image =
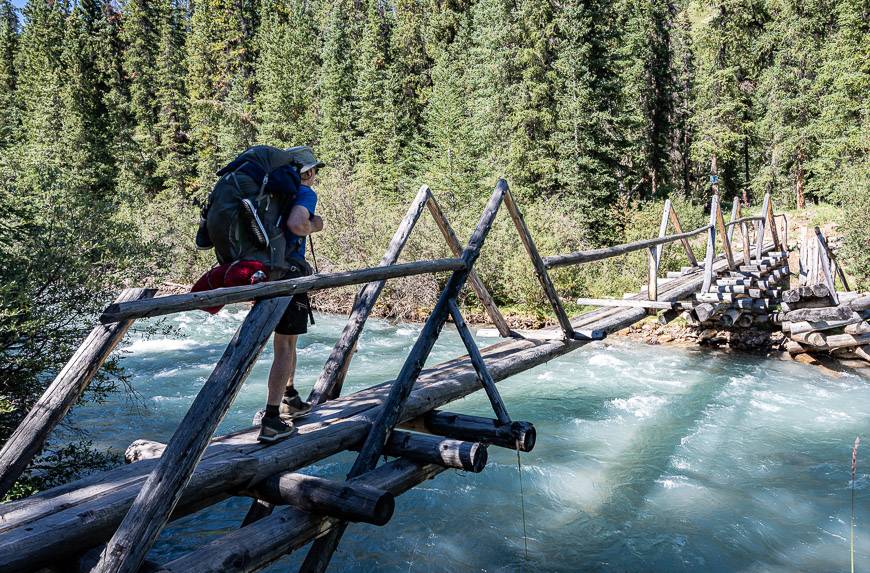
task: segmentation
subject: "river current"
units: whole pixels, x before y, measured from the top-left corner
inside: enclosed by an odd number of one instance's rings
[[[643,345],[607,339],[500,383],[499,388],[513,418],[533,422],[539,431],[536,449],[521,456],[528,552],[525,556],[522,502],[516,452],[490,447],[488,467],[479,475],[450,470],[398,498],[394,518],[384,527],[352,523],[332,562],[331,571],[407,572],[412,571],[848,571],[849,564],[851,443],[870,426],[870,380],[850,373],[835,376],[801,364],[705,350]],[[167,442],[247,311],[231,306],[214,317],[201,312],[176,315],[163,322],[176,328],[174,334],[129,334],[122,358],[138,396],[115,394],[106,404],[77,407],[73,418],[97,445],[121,450],[138,437]],[[370,320],[344,387],[348,393],[395,377],[421,326]],[[249,499],[234,498],[169,525],[148,557],[163,562],[237,528],[249,505]],[[306,396],[344,323],[343,318],[319,315],[309,334],[301,338],[297,385]],[[264,352],[218,431],[224,433],[249,426],[254,412],[263,406],[271,351]],[[860,451],[856,494],[856,566],[863,571],[870,561],[870,446]],[[432,365],[465,352],[457,333],[448,325],[427,364]],[[345,452],[305,471],[342,479],[354,456]],[[485,394],[479,392],[450,406],[452,411],[492,416]],[[268,571],[297,570],[304,550],[273,565]],[[496,342],[480,338],[480,346]]]

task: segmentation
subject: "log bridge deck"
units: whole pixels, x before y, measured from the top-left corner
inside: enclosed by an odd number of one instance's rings
[[[534,447],[535,431],[532,423],[512,420],[495,384],[622,329],[661,309],[666,320],[698,303],[695,293],[708,294],[715,277],[746,266],[769,267],[784,253],[769,197],[758,217],[741,217],[737,203],[726,226],[717,197],[712,198],[710,224],[685,233],[671,204],[667,201],[658,238],[607,248],[542,258],[505,181],[500,179],[466,247],[459,242],[430,190],[424,186],[415,198],[378,267],[204,292],[160,297],[145,289],[128,289],[101,315],[101,320],[0,452],[0,492],[6,493],[136,319],[235,302],[256,301],[168,445],[151,444],[140,453],[141,460],[0,506],[0,571],[88,571],[245,572],[258,570],[313,541],[301,571],[325,571],[349,520],[384,525],[394,511],[394,497],[450,467],[478,473],[486,464],[488,445],[528,451]],[[313,412],[298,421],[296,433],[270,446],[257,443],[257,427],[218,437],[212,437],[294,293],[354,284],[363,284],[345,328],[311,394]],[[363,326],[388,278],[449,270],[450,277],[397,378],[346,396],[340,396],[341,386]],[[558,327],[526,333],[512,332],[473,268],[500,205],[505,204],[555,314]],[[582,299],[601,308],[569,319],[547,269],[602,259],[642,249],[649,252],[649,284],[627,299]],[[155,564],[145,557],[167,521],[201,510],[231,496],[252,497],[252,507],[238,529],[169,562]],[[428,207],[456,258],[398,264],[397,259],[417,220]],[[504,341],[479,350],[455,301],[466,281],[472,286]],[[469,354],[426,369],[422,368],[448,316],[454,322]],[[296,471],[347,449],[360,452],[344,483],[317,478]],[[439,409],[482,388],[493,406],[494,419],[454,414]],[[691,266],[659,284],[658,273],[664,245],[680,241]],[[698,264],[688,239],[706,234],[705,260]],[[732,252],[730,241],[738,226],[744,239],[742,253]],[[397,459],[377,465],[385,454]],[[750,243],[750,225],[754,228],[754,245]],[[670,223],[677,233],[666,235]]]

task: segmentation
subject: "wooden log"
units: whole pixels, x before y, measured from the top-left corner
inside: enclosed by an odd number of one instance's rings
[[[837,275],[841,280],[842,285],[846,291],[850,290],[846,277],[841,267],[837,262],[836,258],[833,252],[830,248],[824,236],[819,229],[817,225],[815,228],[815,232],[818,238],[821,251],[830,261]],[[832,285],[833,283],[833,277],[832,279]]]
[[[472,269],[468,277],[468,282],[474,291],[494,325],[502,337],[511,337],[511,330],[487,289],[474,270]],[[453,253],[457,258],[461,255],[463,247],[433,195],[430,192],[427,206],[437,225]]]
[[[660,247],[651,247],[648,251],[648,296],[649,300],[653,301],[657,300],[658,292],[658,258],[656,249]]]
[[[483,358],[471,333],[463,318],[455,300],[451,299],[448,303],[448,309],[462,341],[468,353],[469,357],[499,422],[506,425],[510,424],[511,420],[506,407],[485,365]]]
[[[698,264],[696,258],[692,250],[688,237],[682,236],[680,240],[689,263],[691,269],[698,269]],[[684,235],[683,229],[680,220],[676,211],[671,204],[669,212],[669,217],[672,225],[677,235]]]
[[[866,295],[849,301],[848,305],[850,309],[855,311],[870,310],[870,295]]]
[[[864,320],[845,326],[844,331],[847,334],[857,335],[870,333],[870,322]]]
[[[792,355],[802,354],[807,352],[807,349],[799,343],[794,341],[788,340],[785,344],[785,349]]]
[[[423,416],[403,423],[401,427],[421,432],[426,432],[436,435],[461,440],[479,442],[509,449],[518,449],[523,452],[532,451],[536,442],[536,431],[534,425],[529,422],[514,421],[509,424],[500,424],[498,420],[456,413],[433,410]]]
[[[782,303],[784,310],[789,311],[797,310],[803,308],[807,309],[814,308],[824,308],[836,306],[832,299],[828,298],[805,298],[797,302],[790,303],[784,302]]]
[[[716,223],[718,232],[721,239],[724,254],[725,254],[729,269],[735,269],[735,262],[731,247],[730,238],[725,226],[724,218],[718,196],[713,197],[717,203],[716,216]]]
[[[802,344],[817,347],[822,347],[826,345],[825,339],[824,335],[818,332],[811,332],[796,333],[792,331],[789,336],[794,341]]]
[[[533,266],[534,271],[554,312],[557,320],[562,328],[566,338],[573,338],[574,333],[569,319],[563,308],[558,294],[548,274],[547,269],[537,249],[520,211],[505,183],[504,201],[513,222]]]
[[[865,360],[866,361],[870,362],[870,345],[865,345],[856,347],[854,351],[855,355]]]
[[[416,462],[431,464],[436,464],[449,468],[475,473],[479,473],[485,468],[488,458],[487,445],[478,441],[473,442],[446,438],[424,434],[396,430],[391,432],[383,450],[384,455],[406,458]]]
[[[676,309],[682,305],[678,302],[659,301],[651,300],[623,299],[607,299],[585,298],[578,298],[575,304],[586,306],[617,307],[647,308],[654,309]]]
[[[762,246],[765,242],[766,226],[768,215],[770,208],[770,194],[766,193],[763,200],[760,215],[761,218],[756,227],[757,231],[756,246],[756,259],[760,260],[763,254],[762,250]]]
[[[790,330],[793,334],[797,334],[818,331],[830,330],[850,326],[861,323],[863,319],[855,312],[852,317],[844,320],[828,321],[802,321],[790,323]],[[858,332],[848,332],[852,334],[858,334]]]
[[[731,308],[732,309],[728,309],[722,313],[720,320],[725,326],[732,326],[738,321],[742,314],[739,310]]]
[[[803,288],[808,288],[811,292],[811,296],[817,298],[832,298],[832,290],[827,286],[823,284],[816,284]],[[835,300],[834,302],[836,305],[837,303]]]
[[[310,475],[288,472],[264,480],[251,489],[249,493],[252,497],[277,505],[291,505],[303,511],[326,515],[350,521],[369,523],[380,526],[386,524],[393,515],[395,503],[393,494],[366,484],[351,482],[339,482]]]
[[[718,207],[718,202],[715,195],[711,200],[710,217],[708,227],[708,234],[705,254],[704,269],[702,292],[708,292],[712,284],[713,276],[713,262],[716,256],[715,252],[716,240],[716,211]]]
[[[162,570],[167,573],[247,573],[254,570],[259,570],[278,559],[286,553],[301,547],[316,537],[329,531],[339,520],[289,508],[278,511],[273,515],[247,527],[234,531],[211,542],[164,565]],[[398,495],[435,476],[444,469],[437,466],[416,464],[406,460],[397,460],[381,466],[355,481],[388,491],[394,495]]]
[[[77,402],[86,388],[133,323],[127,320],[110,325],[96,325],[9,438],[0,452],[0,499],[6,494],[25,470],[33,458],[42,448],[47,438],[73,405]],[[146,299],[154,296],[156,290],[146,289],[126,289],[116,298],[116,303]]]
[[[420,261],[334,273],[326,273],[291,279],[260,283],[252,285],[220,288],[212,290],[159,297],[147,300],[133,301],[110,305],[100,317],[100,321],[104,324],[128,319],[164,315],[184,311],[300,293],[337,287],[368,283],[374,281],[400,277],[462,269],[464,264],[460,259],[437,259],[429,261]]]
[[[870,343],[870,334],[853,335],[849,334],[832,334],[826,335],[822,333],[811,333],[814,347],[821,349],[830,349],[862,346]]]
[[[348,320],[338,340],[332,350],[308,398],[309,403],[316,405],[340,395],[343,379],[352,358],[357,342],[367,320],[387,281],[381,280],[366,284],[357,296]],[[420,189],[390,241],[388,248],[378,266],[387,266],[395,264],[415,225],[423,211],[430,195],[429,189],[424,185]]]
[[[259,301],[250,311],[182,421],[169,443],[167,449],[143,486],[124,519],[109,542],[95,570],[100,573],[118,572],[135,573],[173,511],[214,431],[226,413],[261,351],[290,302],[289,296]]]
[[[669,221],[669,215],[672,208],[670,199],[666,199],[664,205],[659,231],[658,237],[661,238],[665,237],[667,233],[667,229]],[[658,245],[652,248],[656,266],[657,268],[660,263],[663,252],[664,245]],[[655,297],[651,297],[651,301],[655,299]]]
[[[741,328],[747,328],[751,326],[754,322],[754,316],[746,314],[742,314],[734,324],[734,326]]]
[[[811,321],[809,322],[822,321],[827,321],[846,320],[852,317],[854,311],[848,307],[844,306],[840,307],[808,308],[788,311],[785,318],[791,322]]]
[[[670,309],[662,312],[658,314],[658,323],[664,325],[668,324],[674,320],[679,317],[682,311],[678,309]]]
[[[819,245],[818,248],[820,258],[822,273],[822,278],[827,286],[835,303],[839,304],[836,293],[835,281],[833,271],[833,262],[831,259],[831,254],[824,237],[821,232],[818,226],[815,226],[814,230]],[[844,289],[849,290],[844,277]]]
[[[546,268],[550,269],[574,264],[578,264],[601,260],[649,248],[683,239],[687,239],[705,233],[710,227],[709,225],[685,233],[670,235],[666,237],[639,241],[614,246],[547,257],[543,259]]]
[[[700,322],[705,322],[711,319],[716,314],[722,310],[724,310],[726,307],[717,303],[703,303],[694,307],[694,312]]]

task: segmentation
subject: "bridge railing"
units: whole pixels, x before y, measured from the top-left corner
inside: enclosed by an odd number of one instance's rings
[[[736,266],[732,244],[734,229],[740,227],[742,242],[742,260],[745,266],[751,262],[752,254],[750,225],[754,231],[756,261],[760,261],[763,251],[763,245],[768,228],[776,250],[783,250],[776,224],[776,218],[783,215],[774,215],[771,198],[766,194],[759,215],[742,217],[740,201],[735,197],[729,223],[725,223],[718,195],[712,197],[710,205],[710,215],[708,224],[683,233],[679,218],[670,200],[666,200],[658,237],[606,247],[546,257],[542,260],[547,269],[602,260],[642,250],[648,250],[648,282],[647,287],[648,303],[641,303],[636,300],[626,300],[579,298],[577,303],[593,306],[625,306],[635,307],[644,304],[650,309],[665,308],[676,308],[675,303],[665,303],[658,301],[659,267],[664,246],[680,241],[691,267],[699,267],[688,239],[707,233],[707,243],[702,268],[704,273],[703,292],[707,292],[712,284],[714,263],[720,256],[717,252],[717,242],[721,244],[722,254],[727,261],[729,270],[735,270]],[[666,234],[669,226],[673,226],[676,233],[670,235]]]

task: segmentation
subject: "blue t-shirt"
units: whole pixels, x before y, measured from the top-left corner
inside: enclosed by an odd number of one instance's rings
[[[300,205],[304,207],[308,210],[310,216],[314,215],[317,202],[317,193],[311,188],[304,185],[299,185],[299,191],[292,206]],[[304,259],[306,250],[306,237],[300,237],[291,232],[289,229],[285,229],[287,245],[287,256]]]

